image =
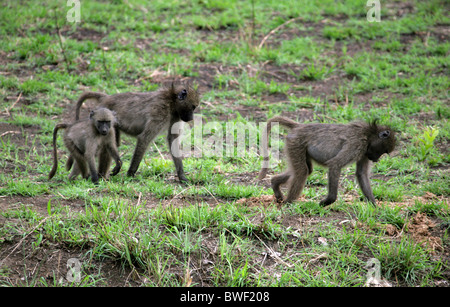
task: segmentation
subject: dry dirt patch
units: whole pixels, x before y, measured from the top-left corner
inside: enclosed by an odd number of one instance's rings
[[[266,208],[272,205],[278,205],[273,195],[262,195],[258,197],[243,198],[236,201],[236,204],[243,205],[250,207],[262,206]]]
[[[438,237],[432,236],[432,232],[433,228],[437,226],[425,213],[419,212],[408,222],[407,226],[408,232],[414,241],[425,247],[429,248],[433,251],[440,250],[438,251],[443,251],[443,246],[442,239]]]

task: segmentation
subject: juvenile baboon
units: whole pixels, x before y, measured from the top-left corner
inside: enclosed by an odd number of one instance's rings
[[[96,99],[99,105],[115,111],[120,124],[120,130],[127,134],[137,138],[137,143],[128,172],[128,176],[134,176],[144,155],[150,143],[155,137],[161,133],[167,133],[167,139],[172,158],[180,181],[187,181],[184,171],[181,157],[172,152],[174,143],[179,141],[178,134],[171,133],[171,128],[174,123],[181,121],[188,122],[193,119],[193,113],[195,109],[199,104],[199,94],[192,86],[176,85],[172,84],[171,86],[164,87],[154,92],[135,93],[131,92],[112,95],[107,95],[102,93],[90,92],[86,92],[81,95],[77,102],[76,109],[76,119],[79,119],[80,108],[84,100],[91,98]]]
[[[61,123],[56,125],[53,132],[53,167],[49,174],[49,180],[55,175],[58,163],[57,156],[56,142],[58,130],[62,128],[66,129],[64,136],[64,142],[70,153],[67,165],[69,171],[73,163],[73,168],[69,176],[71,180],[76,178],[79,173],[84,178],[88,178],[90,173],[92,181],[97,185],[99,177],[95,164],[95,158],[99,155],[99,165],[105,169],[104,173],[100,173],[101,176],[106,176],[110,166],[111,158],[107,161],[102,161],[106,152],[114,159],[116,164],[111,174],[114,176],[120,171],[122,163],[117,149],[115,132],[118,126],[116,119],[113,112],[105,108],[100,108],[91,111],[88,120],[78,121],[72,124]],[[101,157],[100,153],[104,154]]]
[[[283,202],[283,196],[279,186],[289,181],[288,195],[285,202],[289,203],[295,201],[301,193],[307,178],[313,171],[312,161],[328,168],[328,196],[319,203],[325,206],[332,204],[337,198],[338,185],[341,169],[352,162],[356,162],[356,178],[364,195],[370,203],[376,204],[369,181],[370,161],[377,162],[383,154],[392,152],[396,144],[395,134],[388,126],[378,126],[375,121],[371,123],[357,122],[346,124],[300,124],[284,117],[278,116],[268,120],[267,136],[271,128],[271,123],[278,122],[283,126],[291,129],[286,139],[286,152],[288,163],[288,170],[283,173],[272,178],[271,183],[274,194],[278,202]],[[260,172],[259,179],[263,179],[267,172],[266,163]],[[265,149],[264,161],[267,162],[267,149]]]

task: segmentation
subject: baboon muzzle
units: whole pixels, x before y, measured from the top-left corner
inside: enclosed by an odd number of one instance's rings
[[[183,113],[185,114],[181,114],[180,118],[185,122],[189,122],[189,121],[193,120],[193,113],[187,113],[189,114]]]

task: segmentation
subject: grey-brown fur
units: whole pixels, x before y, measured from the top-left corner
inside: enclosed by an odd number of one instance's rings
[[[356,122],[348,124],[300,124],[286,118],[278,116],[269,120],[267,128],[270,132],[271,123],[276,122],[291,129],[286,139],[286,152],[288,163],[288,170],[282,174],[274,176],[271,181],[275,197],[280,202],[284,200],[279,185],[289,182],[288,195],[285,202],[289,203],[295,201],[301,193],[307,178],[313,171],[312,161],[328,168],[328,196],[319,203],[326,206],[334,202],[337,198],[337,193],[340,174],[342,168],[351,163],[356,162],[356,177],[364,195],[371,203],[376,204],[370,184],[369,176],[370,168],[370,161],[377,162],[381,155],[389,153],[395,148],[395,133],[388,126],[379,126],[375,123]],[[264,178],[267,172],[267,168],[262,168],[259,178]]]
[[[58,162],[56,145],[57,133],[59,129],[66,129],[64,136],[64,142],[70,153],[67,165],[69,171],[73,164],[73,168],[68,179],[75,179],[80,173],[83,178],[88,178],[90,174],[92,182],[97,183],[99,179],[99,175],[95,166],[95,158],[99,155],[99,166],[102,164],[106,171],[100,175],[106,177],[109,170],[111,160],[110,156],[115,160],[116,165],[112,172],[113,177],[120,171],[122,163],[116,145],[116,136],[117,122],[113,112],[105,108],[99,108],[91,112],[88,120],[78,121],[72,124],[57,124],[54,129],[53,134],[53,167],[49,174],[49,180],[55,175]],[[101,152],[108,155],[109,161],[102,161]]]
[[[150,143],[155,137],[161,133],[167,133],[167,138],[173,161],[175,165],[178,177],[180,181],[187,181],[183,168],[182,159],[172,153],[172,148],[173,142],[178,142],[178,134],[171,133],[171,128],[173,124],[182,120],[186,122],[193,120],[193,111],[199,104],[199,94],[195,89],[189,86],[172,84],[171,86],[162,88],[154,92],[135,93],[131,92],[112,95],[108,95],[100,93],[90,92],[83,93],[78,100],[76,108],[76,119],[79,119],[80,108],[84,100],[91,98],[97,99],[99,105],[115,111],[120,123],[120,131],[137,138],[137,143],[127,175],[134,176],[144,155]]]

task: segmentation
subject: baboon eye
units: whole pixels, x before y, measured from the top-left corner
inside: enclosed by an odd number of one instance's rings
[[[384,131],[383,131],[379,133],[379,137],[382,138],[386,138],[390,136],[390,131],[388,130]]]
[[[187,93],[186,89],[184,89],[179,93],[178,97],[181,101],[182,100],[186,99]]]
[[[109,127],[110,127],[110,123],[112,122],[108,121],[98,121],[99,124],[102,125]]]

